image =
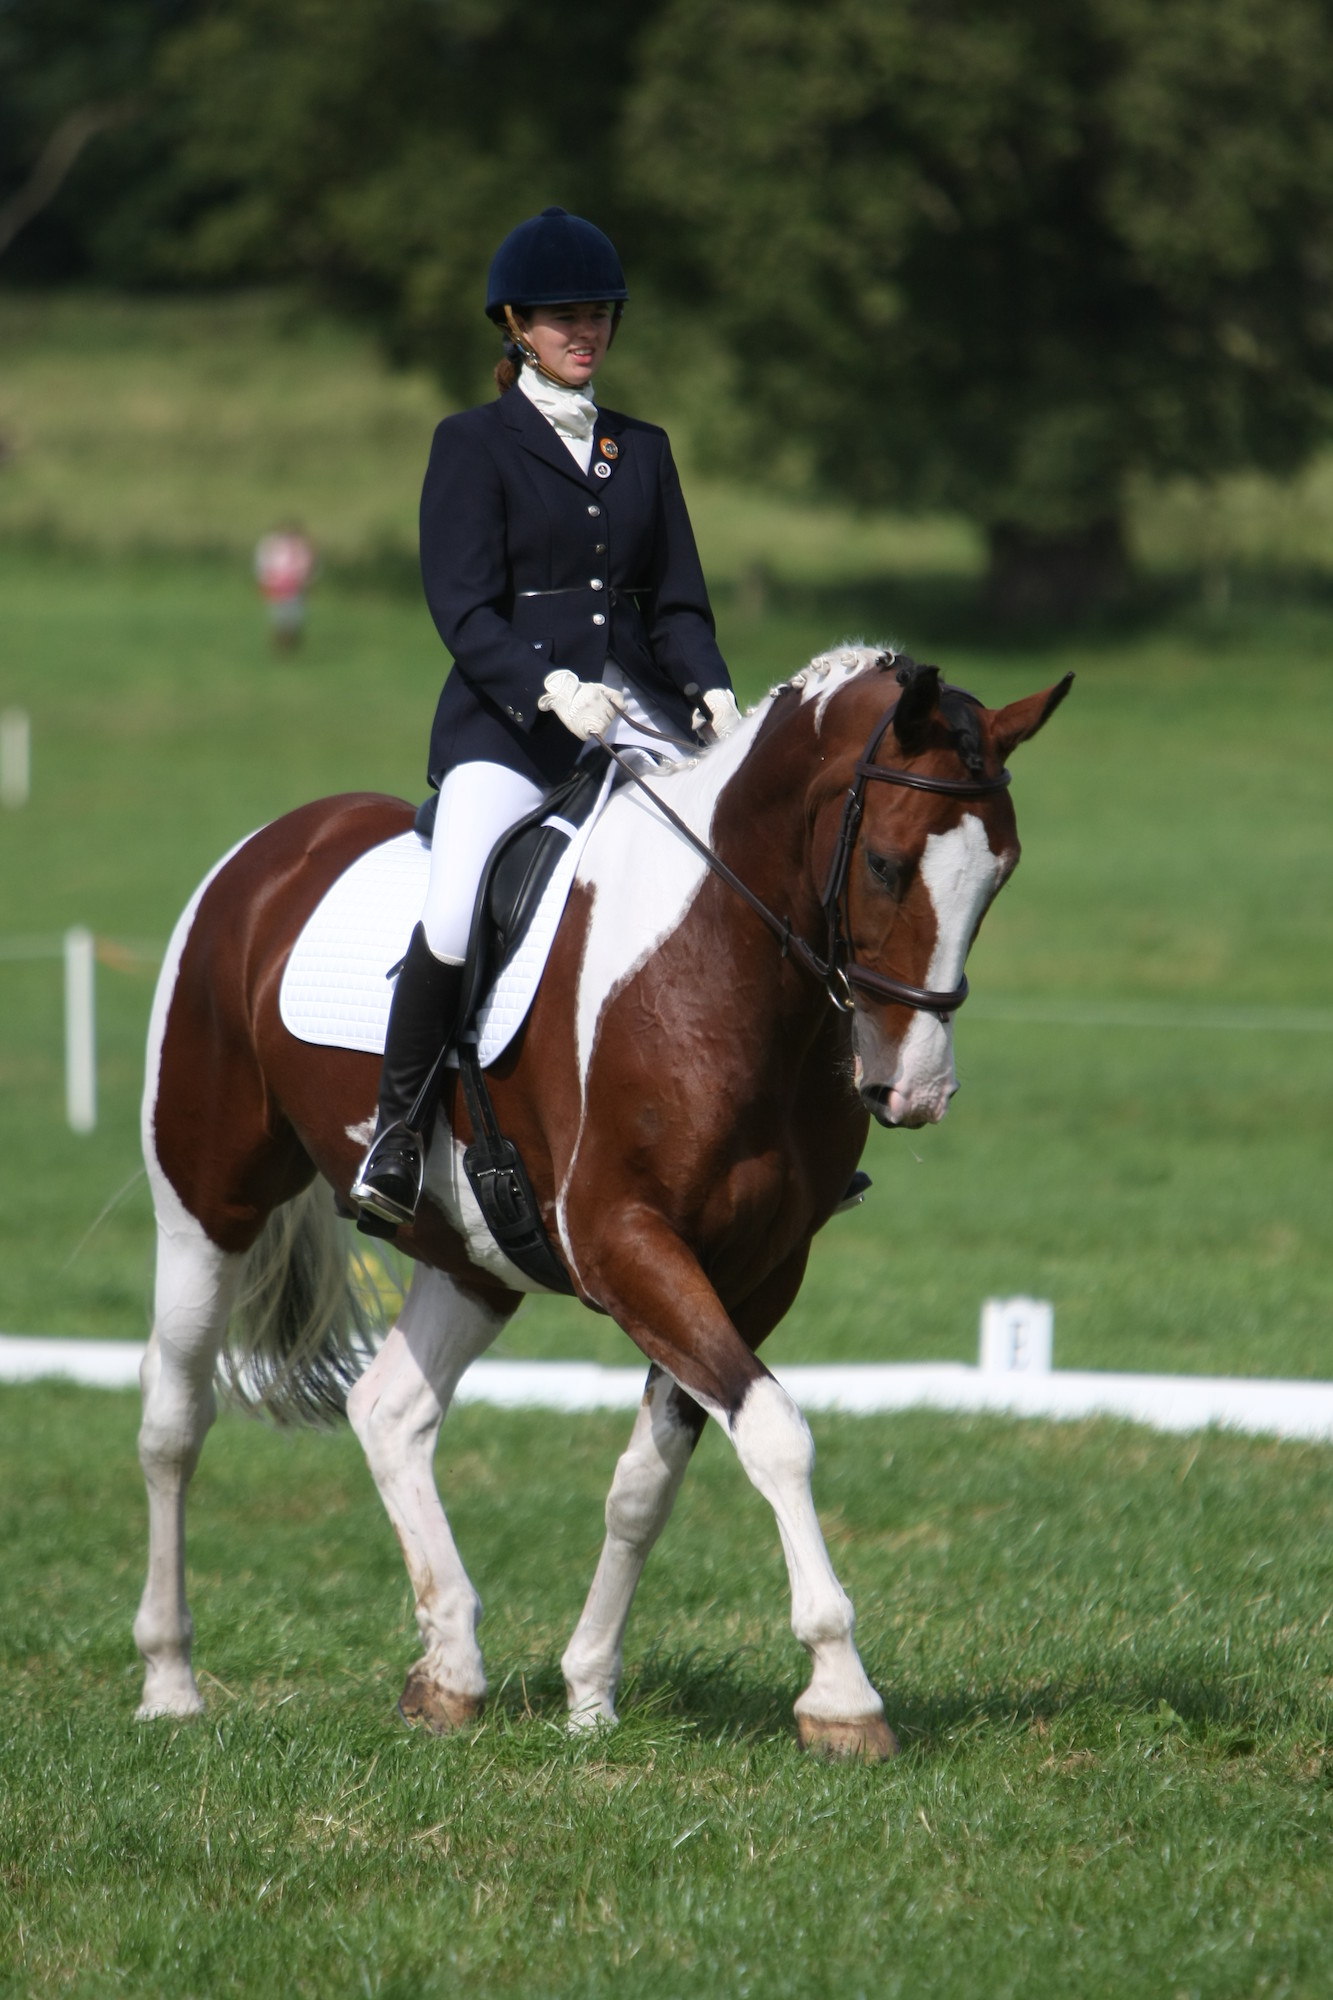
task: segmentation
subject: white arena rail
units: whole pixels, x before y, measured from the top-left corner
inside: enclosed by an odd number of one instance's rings
[[[961,1363],[790,1365],[774,1372],[804,1411],[872,1414],[920,1408],[956,1413],[989,1412],[1057,1420],[1113,1417],[1169,1432],[1187,1432],[1216,1426],[1254,1435],[1333,1442],[1333,1383],[1061,1370],[1032,1372],[975,1368]],[[457,1402],[577,1413],[607,1409],[633,1410],[641,1398],[646,1367],[615,1368],[571,1361],[479,1360],[458,1385]],[[137,1387],[142,1346],[129,1342],[0,1336],[0,1384],[58,1378],[104,1388]]]

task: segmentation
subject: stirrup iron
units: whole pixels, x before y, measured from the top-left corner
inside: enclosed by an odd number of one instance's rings
[[[350,1189],[350,1197],[360,1208],[383,1221],[402,1227],[412,1225],[424,1183],[425,1149],[421,1135],[401,1119],[390,1125],[375,1138]],[[377,1169],[388,1170],[392,1162],[393,1177],[411,1198],[410,1205],[376,1184],[372,1177]]]

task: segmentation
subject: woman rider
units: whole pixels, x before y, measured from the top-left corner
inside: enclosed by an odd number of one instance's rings
[[[397,979],[388,1027],[375,1136],[351,1190],[359,1207],[383,1223],[407,1224],[415,1214],[439,1092],[425,1089],[441,1047],[456,1033],[464,961],[479,877],[495,841],[568,774],[592,735],[633,743],[636,723],[681,739],[706,717],[720,736],[739,722],[669,441],[662,429],[597,406],[591,388],[628,297],[622,267],[611,241],[588,221],[551,207],[507,235],[490,265],[485,312],[507,331],[505,358],[495,369],[500,400],[446,419],[436,430],[420,506],[421,561],[427,603],[454,662],[436,706],[427,774],[439,793],[425,905]]]

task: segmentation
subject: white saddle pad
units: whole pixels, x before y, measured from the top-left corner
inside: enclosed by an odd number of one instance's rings
[[[280,1015],[289,1033],[305,1042],[383,1054],[393,983],[385,975],[402,958],[425,901],[431,850],[411,830],[367,851],[334,882],[302,929],[290,956],[280,987]],[[613,772],[609,769],[594,809],[564,850],[523,940],[478,1011],[477,1025],[480,1063],[485,1067],[498,1059],[523,1023],[534,997],[587,839],[607,800]],[[557,815],[543,823],[566,826]]]

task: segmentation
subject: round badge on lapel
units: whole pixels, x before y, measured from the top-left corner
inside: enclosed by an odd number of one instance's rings
[[[619,448],[613,438],[604,437],[599,440],[599,449],[605,458],[609,460],[615,460],[619,454]]]
[[[595,476],[604,479],[609,477],[611,473],[611,468],[609,464],[599,461],[592,468]]]

